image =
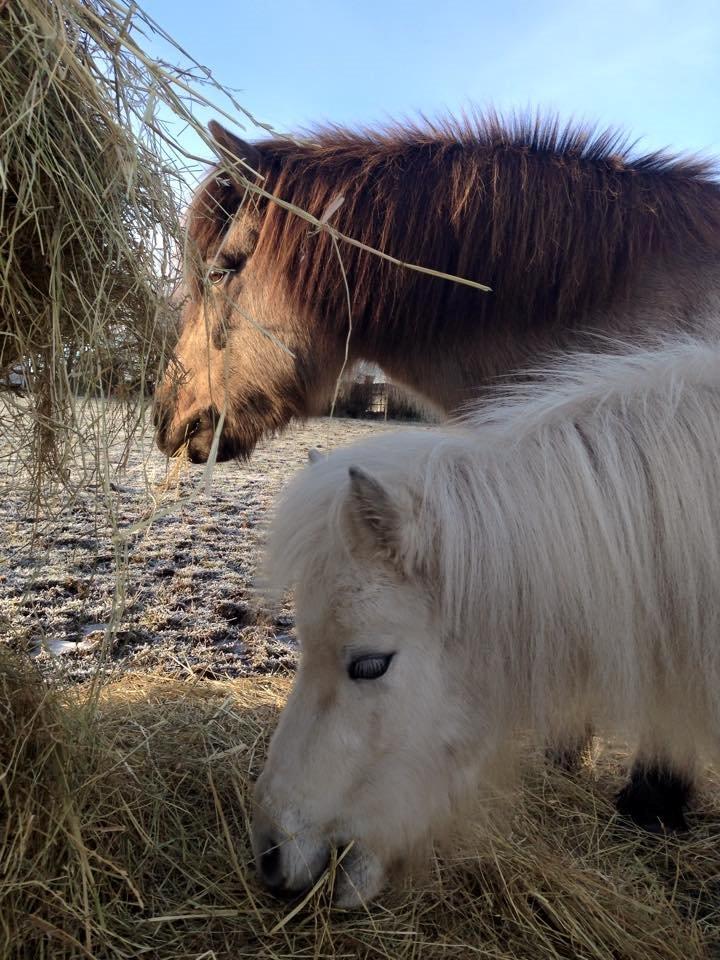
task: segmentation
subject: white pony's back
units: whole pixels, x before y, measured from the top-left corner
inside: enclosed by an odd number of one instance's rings
[[[550,737],[567,728],[569,703],[580,719],[638,734],[651,752],[654,740],[680,766],[700,737],[713,747],[720,727],[720,345],[677,339],[652,350],[607,356],[577,355],[527,381],[507,388],[455,426],[384,434],[333,453],[326,461],[310,466],[291,484],[278,509],[269,544],[269,569],[275,582],[288,585],[312,568],[321,577],[323,564],[341,564],[345,545],[341,513],[349,465],[358,465],[378,479],[389,492],[411,507],[414,519],[404,532],[408,553],[425,559],[429,585],[445,629],[444,643],[472,651],[476,671],[490,671],[497,722],[529,723]]]

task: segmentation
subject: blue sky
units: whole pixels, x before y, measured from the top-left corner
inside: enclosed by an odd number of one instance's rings
[[[647,149],[663,147],[720,154],[720,0],[604,0],[597,2],[497,0],[493,3],[447,0],[271,0],[265,2],[217,0],[143,0],[142,7],[199,61],[211,69],[219,81],[240,91],[238,99],[256,115],[281,131],[295,131],[315,122],[332,121],[355,125],[426,113],[431,116],[472,106],[494,105],[501,109],[544,108],[571,117],[622,126]],[[247,125],[248,139],[261,134]],[[165,55],[161,43],[150,49]]]

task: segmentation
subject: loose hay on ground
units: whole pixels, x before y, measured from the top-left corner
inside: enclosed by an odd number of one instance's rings
[[[260,769],[271,728],[288,690],[287,678],[187,683],[158,676],[130,676],[101,688],[53,688],[22,660],[3,659],[1,680],[0,761],[2,781],[0,920],[4,957],[188,958],[371,957],[412,958],[489,957],[501,960],[571,958],[630,960],[687,960],[720,949],[719,803],[707,797],[689,839],[644,839],[612,820],[611,796],[621,777],[617,753],[608,750],[595,768],[571,779],[528,757],[521,790],[511,802],[509,819],[492,826],[471,825],[453,851],[438,856],[427,873],[400,884],[364,913],[329,911],[326,883],[299,909],[272,901],[255,883],[247,840],[251,782]]]

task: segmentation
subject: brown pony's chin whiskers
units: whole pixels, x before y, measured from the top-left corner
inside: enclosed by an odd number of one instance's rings
[[[188,445],[188,457],[192,463],[202,464],[208,462],[214,439],[214,432],[209,430],[192,437]],[[226,462],[234,459],[245,460],[249,458],[254,448],[254,443],[247,447],[235,442],[232,438],[221,435],[216,457],[216,462]]]
[[[269,435],[271,431],[259,431],[256,436],[250,437],[246,435],[240,436],[228,430],[223,430],[219,440],[216,458],[217,462],[226,462],[232,460],[246,461],[251,457],[257,444],[265,435]],[[194,463],[205,463],[209,458],[215,434],[212,427],[197,431],[189,440],[188,447],[188,458]]]
[[[174,429],[170,429],[166,421],[162,429],[158,429],[157,438],[158,448],[170,458],[186,448],[188,458],[192,463],[205,464],[210,457],[220,416],[215,409],[211,408],[190,418]],[[262,434],[261,430],[256,436],[250,437],[236,434],[225,424],[220,435],[216,458],[219,463],[234,459],[245,459],[249,458]]]

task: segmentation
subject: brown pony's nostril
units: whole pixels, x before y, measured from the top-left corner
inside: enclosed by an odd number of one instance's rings
[[[201,429],[202,422],[202,418],[199,416],[189,422],[185,430],[185,439],[189,439]]]

